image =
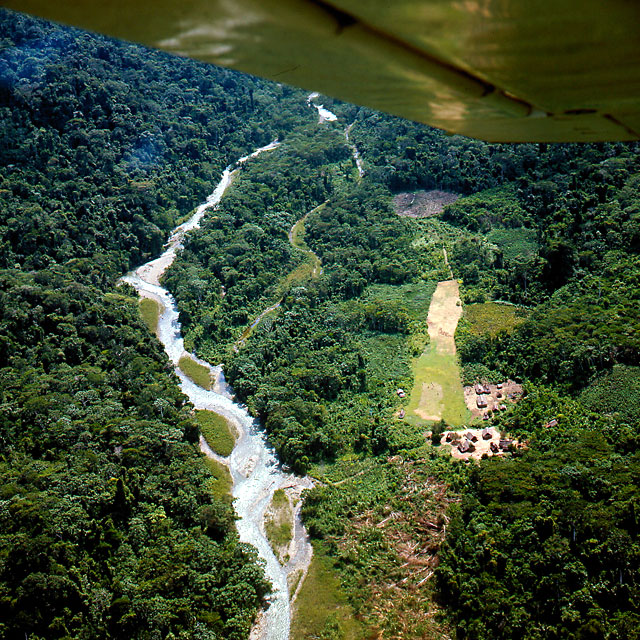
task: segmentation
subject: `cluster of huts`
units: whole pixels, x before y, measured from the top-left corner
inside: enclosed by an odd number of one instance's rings
[[[487,384],[483,384],[477,383],[474,389],[477,395],[476,404],[479,409],[486,409],[487,411],[483,416],[485,420],[489,419],[488,411],[493,411],[494,412],[507,410],[507,406],[503,403],[494,403],[490,388]],[[502,391],[503,383],[498,383],[496,386],[497,390],[496,395],[496,399],[501,399],[503,395]]]
[[[476,449],[475,443],[478,442],[478,436],[470,430],[459,440],[459,435],[455,432],[447,432],[445,435],[445,441],[456,446],[459,452],[463,454],[473,453]],[[492,441],[489,446],[491,452],[495,454],[508,451],[513,443],[512,439],[500,439],[498,442]],[[493,440],[494,434],[490,428],[484,428],[481,433],[482,440]]]

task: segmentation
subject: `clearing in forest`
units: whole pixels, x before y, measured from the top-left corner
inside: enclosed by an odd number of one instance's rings
[[[443,419],[450,425],[459,426],[469,420],[470,415],[465,403],[459,366],[457,361],[454,337],[457,324],[462,312],[458,282],[454,280],[439,282],[430,304],[427,322],[430,340],[422,355],[413,362],[414,384],[406,413],[408,420],[433,421]]]
[[[460,197],[458,194],[438,190],[426,191],[420,191],[400,193],[393,197],[393,203],[397,214],[401,216],[406,216],[414,218],[422,218],[434,216],[442,212],[445,206],[454,202]]]

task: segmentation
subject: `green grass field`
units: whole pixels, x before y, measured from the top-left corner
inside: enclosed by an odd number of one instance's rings
[[[376,284],[368,286],[363,300],[370,302],[379,300],[384,301],[396,301],[402,303],[406,308],[407,312],[413,321],[426,321],[431,299],[436,287],[436,282],[419,282],[398,286],[382,284]]]
[[[139,307],[142,318],[149,328],[151,332],[155,333],[157,332],[159,317],[163,307],[155,300],[150,298],[141,298],[139,301]]]
[[[537,254],[538,248],[537,234],[534,230],[521,227],[519,228],[497,228],[490,231],[486,236],[488,241],[496,245],[502,250],[505,260],[511,263],[530,260]]]
[[[632,424],[637,422],[640,411],[640,367],[621,365],[614,365],[611,371],[606,372],[589,385],[579,396],[580,401],[589,409],[603,414],[618,413]]]
[[[180,358],[178,364],[179,368],[195,383],[206,390],[211,390],[211,383],[210,372],[208,368],[195,362],[193,359],[186,355],[185,355]]]
[[[196,413],[196,420],[199,425],[201,433],[213,451],[219,455],[226,457],[230,455],[233,449],[235,442],[235,431],[229,422],[226,418],[212,411],[204,410],[198,410]]]
[[[435,345],[429,344],[424,353],[413,361],[412,366],[414,377],[414,384],[406,411],[406,420],[415,425],[427,425],[432,421],[416,415],[414,411],[422,404],[421,410],[427,415],[435,416],[440,415],[450,426],[460,426],[470,421],[471,416],[465,404],[462,386],[460,368],[455,354],[446,354],[438,353]],[[433,385],[430,393],[424,394],[424,385]]]
[[[321,545],[314,545],[314,555],[306,577],[295,604],[291,630],[291,640],[307,640],[311,638],[338,638],[342,640],[359,640],[365,637],[364,628],[356,618],[341,589],[338,579],[332,570],[330,559],[324,554]]]
[[[524,309],[511,305],[490,302],[467,305],[464,310],[463,321],[472,335],[485,335],[494,336],[501,331],[512,332],[514,328],[525,320],[526,316],[526,312]]]

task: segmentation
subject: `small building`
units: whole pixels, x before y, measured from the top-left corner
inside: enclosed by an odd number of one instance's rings
[[[493,436],[493,434],[490,428],[489,427],[485,427],[482,432],[482,438],[485,440],[491,440]]]
[[[478,408],[486,408],[487,406],[487,401],[485,397],[486,396],[480,395],[477,398],[476,403]]]
[[[503,383],[499,382],[496,386],[499,390],[503,388]]]
[[[499,448],[497,444],[495,442],[491,442],[490,445],[490,450],[495,454],[499,452]]]
[[[483,393],[488,394],[492,393],[491,392],[489,385],[485,384],[483,387]]]
[[[558,421],[555,419],[548,421],[545,425],[544,424],[545,428],[550,428],[555,427],[558,425]]]
[[[399,388],[397,390],[397,394],[400,398],[404,398],[406,395],[405,391],[403,389]]]
[[[475,390],[476,394],[480,395],[480,394],[484,393],[484,389],[482,385],[479,383],[478,382],[475,386]]]
[[[483,420],[489,420],[489,415],[488,413],[484,413],[482,417]]]
[[[499,445],[500,450],[504,451],[508,451],[510,447],[512,444],[512,440],[508,439],[502,439],[504,440],[500,440]]]
[[[465,439],[458,444],[458,451],[461,453],[471,453],[475,451],[475,447],[472,442],[468,441],[470,440]]]
[[[465,436],[467,439],[468,440],[472,442],[476,442],[478,440],[477,436],[470,431],[466,433]]]

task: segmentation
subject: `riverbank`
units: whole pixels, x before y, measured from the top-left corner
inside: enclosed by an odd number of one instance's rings
[[[283,640],[289,637],[290,617],[288,575],[295,571],[305,573],[311,558],[311,548],[297,511],[293,531],[296,547],[295,557],[284,567],[278,562],[264,533],[264,513],[275,491],[284,486],[299,486],[300,490],[312,486],[310,481],[283,472],[263,430],[244,408],[233,401],[232,391],[225,382],[221,369],[185,353],[177,307],[171,294],[159,285],[163,273],[172,263],[185,233],[197,227],[208,209],[214,208],[223,196],[236,169],[228,166],[212,195],[197,210],[190,220],[173,231],[164,254],[122,278],[136,289],[141,297],[153,298],[161,307],[158,322],[158,336],[174,366],[181,388],[195,409],[214,412],[229,422],[238,433],[236,444],[227,458],[216,455],[201,437],[201,449],[211,462],[217,493],[221,492],[227,481],[219,466],[213,467],[213,463],[226,466],[231,477],[234,507],[238,516],[237,527],[240,540],[254,546],[265,564],[265,574],[274,587],[269,600],[269,606],[252,636],[261,640]],[[213,381],[212,389],[205,389],[183,373],[177,365],[186,355],[200,366],[207,368]],[[236,167],[262,152],[275,148],[273,143],[238,161]]]

